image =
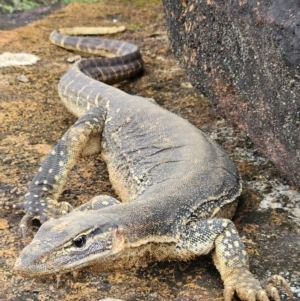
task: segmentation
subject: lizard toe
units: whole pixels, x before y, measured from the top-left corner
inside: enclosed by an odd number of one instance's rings
[[[262,289],[256,293],[256,300],[261,301],[270,301],[268,297],[268,295],[266,291]]]
[[[19,226],[21,233],[22,239],[25,245],[26,237],[26,230],[28,226],[29,221],[31,221],[33,217],[31,214],[27,213],[22,217],[22,218],[20,222]]]
[[[286,291],[290,298],[293,298],[293,294],[290,287],[288,283],[282,276],[278,275],[274,275],[270,277],[269,280],[270,281],[274,283],[278,286],[284,288],[285,292]]]
[[[224,295],[224,301],[231,301],[234,295],[235,291],[235,290],[234,286],[228,285],[230,286],[226,286],[225,284],[223,295]]]
[[[224,282],[225,287],[224,292],[224,297],[225,301],[232,301],[234,293],[243,301],[268,301],[272,300],[276,301],[280,301],[280,298],[277,286],[284,288],[290,297],[292,297],[292,293],[288,283],[283,277],[276,275],[272,276],[264,281],[258,281],[251,272],[243,269],[238,269],[240,270],[235,271],[229,276],[228,276]]]
[[[280,298],[277,287],[283,288],[289,296],[291,298],[293,298],[293,294],[290,287],[288,283],[282,276],[278,275],[272,275],[272,276],[265,280],[261,281],[261,284],[265,289],[269,297],[273,298],[275,301],[279,301],[281,299]]]
[[[70,203],[63,201],[65,202],[60,202],[59,205],[60,205],[58,210],[60,214],[60,215],[64,215],[72,211],[73,209],[72,205]]]
[[[276,287],[272,286],[274,285],[270,283],[269,284],[265,286],[265,290],[267,293],[267,295],[275,301],[280,301],[280,298],[279,293]]]
[[[240,287],[239,286],[236,288],[236,292],[240,299],[244,301],[270,301],[265,291],[261,289],[257,291],[257,290],[252,287],[246,286],[248,285],[244,285]]]
[[[40,214],[38,218],[41,224],[45,223],[46,221],[52,218],[50,215],[46,214],[46,212],[41,214]]]

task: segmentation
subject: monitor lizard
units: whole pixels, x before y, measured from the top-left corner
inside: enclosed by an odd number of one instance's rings
[[[291,297],[291,291],[285,279],[278,275],[272,276],[264,282],[258,281],[249,269],[248,256],[243,243],[231,219],[237,206],[237,198],[241,192],[241,183],[237,169],[226,153],[200,130],[181,117],[162,108],[152,99],[130,95],[105,83],[113,83],[138,73],[144,66],[138,47],[127,42],[83,37],[70,37],[55,31],[50,34],[50,40],[56,45],[70,49],[89,51],[112,57],[83,59],[75,63],[60,80],[58,88],[60,97],[70,112],[78,117],[78,121],[70,127],[47,156],[33,180],[24,198],[25,215],[20,224],[24,236],[28,222],[33,218],[38,218],[42,224],[32,241],[22,251],[14,266],[15,271],[26,277],[37,277],[65,273],[97,265],[97,270],[108,271],[147,264],[151,260],[186,260],[205,254],[212,253],[214,263],[219,271],[224,284],[224,301],[231,301],[235,293],[243,301],[258,301],[281,300],[276,286],[283,286]],[[57,201],[67,181],[69,173],[79,157],[100,153],[107,166],[111,183],[121,201],[106,195],[100,195],[73,210],[71,204]]]

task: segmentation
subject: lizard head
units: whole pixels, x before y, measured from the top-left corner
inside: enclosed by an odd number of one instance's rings
[[[118,224],[117,220],[114,216],[102,215],[95,210],[82,212],[78,211],[72,212],[57,219],[49,220],[42,225],[33,239],[22,251],[14,266],[15,271],[26,277],[36,277],[58,273],[65,273],[89,266],[93,266],[94,263],[120,252],[124,249],[124,234],[122,229]]]

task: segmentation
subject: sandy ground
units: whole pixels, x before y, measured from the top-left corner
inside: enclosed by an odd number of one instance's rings
[[[262,279],[278,272],[290,282],[296,298],[300,299],[300,233],[296,214],[299,203],[298,197],[292,198],[291,194],[297,194],[292,187],[287,186],[272,163],[257,152],[245,134],[233,128],[218,116],[207,101],[191,87],[185,73],[175,61],[169,47],[161,3],[139,6],[124,2],[112,1],[108,3],[88,4],[72,4],[34,23],[8,31],[0,31],[0,52],[26,52],[38,56],[40,60],[33,65],[0,68],[0,201],[21,201],[30,182],[46,154],[75,119],[61,104],[56,89],[59,78],[70,67],[66,60],[75,54],[50,44],[48,37],[52,30],[59,27],[76,25],[97,26],[127,25],[127,31],[113,37],[133,42],[140,46],[145,63],[145,71],[142,76],[117,85],[126,92],[154,98],[160,105],[186,118],[209,134],[221,144],[236,163],[244,183],[244,187],[235,219],[236,224],[250,255],[251,270]],[[38,279],[34,281],[20,277],[12,272],[14,262],[22,247],[18,225],[23,213],[19,212],[14,213],[0,209],[0,300],[97,300],[107,297],[129,300],[216,300],[222,301],[222,282],[209,256],[189,262],[154,263],[145,268],[98,275],[84,270],[76,280],[70,275],[65,275],[57,289],[55,279]],[[76,166],[61,199],[71,202],[75,207],[101,192],[115,195],[109,183],[105,166],[98,156],[83,159]],[[28,243],[37,230],[38,224],[34,222],[28,231]],[[260,209],[260,202],[269,200],[265,210]],[[268,208],[274,204],[280,204],[273,209]],[[281,300],[288,300],[283,292]],[[284,187],[278,192],[275,187]]]

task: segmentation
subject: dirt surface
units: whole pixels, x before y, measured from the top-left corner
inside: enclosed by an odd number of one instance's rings
[[[25,52],[37,55],[40,59],[35,65],[29,66],[7,67],[0,69],[0,193],[1,201],[21,201],[30,182],[46,154],[75,119],[61,104],[57,92],[57,84],[60,77],[70,65],[65,60],[75,54],[50,44],[48,38],[51,31],[59,27],[85,25],[91,26],[126,25],[127,31],[114,37],[132,42],[140,46],[145,63],[145,71],[142,76],[117,85],[126,92],[154,98],[160,105],[186,118],[217,140],[226,150],[236,163],[244,183],[244,187],[235,221],[250,256],[251,270],[262,279],[276,273],[283,275],[290,283],[296,299],[300,299],[300,237],[299,225],[291,212],[281,209],[257,210],[265,195],[273,189],[269,181],[278,181],[284,184],[277,171],[269,161],[257,152],[245,134],[233,128],[215,114],[208,101],[194,91],[184,73],[170,53],[162,7],[159,3],[140,6],[131,5],[128,1],[124,2],[113,1],[109,3],[87,4],[73,4],[55,12],[44,19],[10,31],[0,31],[0,52]],[[62,277],[58,289],[54,278],[32,280],[23,278],[13,273],[12,269],[16,258],[23,246],[21,241],[18,225],[23,213],[19,212],[13,213],[0,209],[0,300],[97,300],[108,297],[128,300],[191,300],[222,301],[222,282],[209,256],[189,262],[154,263],[144,268],[107,274],[97,274],[87,271],[82,272],[76,280],[69,274]],[[101,158],[97,156],[83,159],[75,167],[68,184],[61,198],[76,206],[102,192],[114,195],[108,180],[108,176]],[[37,224],[33,223],[28,232],[28,243],[37,230]],[[287,197],[282,200],[286,205],[285,210],[292,201]],[[279,195],[274,195],[273,203],[281,200]],[[25,83],[20,75],[24,75],[29,81]],[[287,300],[286,294],[282,293],[282,300]]]

